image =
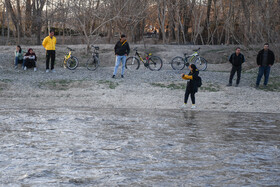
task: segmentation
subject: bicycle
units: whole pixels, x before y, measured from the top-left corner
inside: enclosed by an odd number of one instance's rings
[[[179,56],[176,57],[172,59],[171,64],[172,68],[175,70],[180,70],[184,69],[185,66],[189,66],[190,63],[194,61],[194,63],[198,69],[200,71],[204,71],[208,68],[207,67],[208,62],[203,57],[199,56],[200,47],[196,50],[192,50],[195,52],[193,54],[189,55],[186,53],[184,54],[184,58]]]
[[[79,63],[78,58],[72,55],[72,52],[76,50],[70,49],[72,48],[67,47],[68,51],[68,55],[67,53],[64,57],[64,59],[63,63],[64,67],[66,67],[71,70],[75,70],[78,67]]]
[[[86,65],[88,70],[93,71],[97,69],[99,65],[100,62],[99,57],[99,52],[98,54],[99,47],[97,46],[91,45],[91,49],[93,49],[92,56],[92,57],[88,59]]]
[[[146,68],[148,68],[152,71],[158,71],[162,68],[163,64],[163,63],[160,57],[156,56],[153,56],[152,53],[146,53],[145,62],[138,52],[137,48],[132,49],[135,51],[135,55],[131,57],[127,58],[126,63],[125,65],[126,69],[134,70],[138,70],[140,66],[140,60],[141,60]]]

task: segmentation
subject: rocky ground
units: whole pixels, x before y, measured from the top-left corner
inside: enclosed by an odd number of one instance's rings
[[[186,82],[180,78],[181,73],[186,73],[187,69],[180,71],[176,71],[172,70],[168,58],[163,58],[161,52],[156,53],[164,59],[164,65],[162,70],[158,72],[153,72],[141,65],[139,71],[126,71],[125,78],[120,78],[120,73],[115,80],[111,78],[113,70],[113,61],[108,45],[104,46],[101,55],[101,66],[94,72],[88,71],[84,66],[86,56],[80,56],[81,66],[73,71],[62,68],[59,61],[61,56],[58,55],[56,67],[56,73],[45,73],[44,68],[43,49],[38,46],[32,47],[39,52],[38,71],[34,72],[30,69],[26,71],[19,69],[13,69],[12,61],[13,61],[12,47],[2,46],[0,57],[0,100],[1,106],[5,108],[18,107],[69,107],[73,106],[78,107],[115,108],[148,108],[171,109],[178,109],[183,103],[184,91]],[[230,64],[225,62],[217,64],[209,64],[208,70],[199,73],[203,80],[203,84],[196,96],[197,100],[197,110],[221,111],[244,112],[260,112],[275,113],[279,112],[280,98],[279,100],[280,80],[280,65],[276,64],[272,69],[270,82],[268,88],[255,89],[254,86],[257,74],[257,69],[248,67],[243,71],[240,87],[226,87],[229,78]],[[165,53],[169,58],[176,55],[175,51],[180,48],[177,46],[169,46],[169,53]],[[151,50],[156,50],[153,45]],[[163,45],[158,48],[163,49]],[[189,50],[197,47],[193,46]],[[59,49],[58,54],[62,53]]]

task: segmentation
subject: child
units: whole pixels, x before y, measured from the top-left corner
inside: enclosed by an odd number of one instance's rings
[[[23,64],[24,70],[27,70],[27,68],[31,68],[34,67],[34,71],[36,72],[37,71],[36,64],[37,59],[36,55],[33,50],[34,49],[29,48],[31,49],[28,49],[28,51],[25,55],[24,57]]]
[[[15,55],[15,64],[14,62],[15,67],[13,68],[17,69],[18,67],[19,62],[22,62],[23,60],[23,52],[20,45],[19,44],[16,48]]]
[[[186,108],[189,95],[191,95],[192,105],[192,107],[190,108],[194,109],[196,108],[195,103],[195,94],[198,90],[197,81],[199,72],[197,68],[194,64],[190,64],[188,68],[190,69],[190,73],[188,75],[182,74],[182,78],[186,80],[189,80],[187,84],[185,95],[183,108]]]

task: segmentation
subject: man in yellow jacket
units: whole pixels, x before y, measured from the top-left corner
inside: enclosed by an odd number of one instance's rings
[[[43,46],[46,50],[46,73],[50,72],[49,71],[49,62],[51,58],[51,71],[54,72],[55,72],[54,68],[55,56],[55,52],[56,38],[54,36],[54,31],[52,30],[50,30],[49,36],[48,36],[44,39],[42,44]]]

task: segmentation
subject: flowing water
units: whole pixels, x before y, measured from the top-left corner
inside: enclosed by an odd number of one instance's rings
[[[280,186],[280,114],[246,113],[200,112],[196,111],[138,109],[105,109],[83,108],[53,108],[37,109],[1,108],[0,113],[0,185],[5,186],[132,186],[268,186]]]

